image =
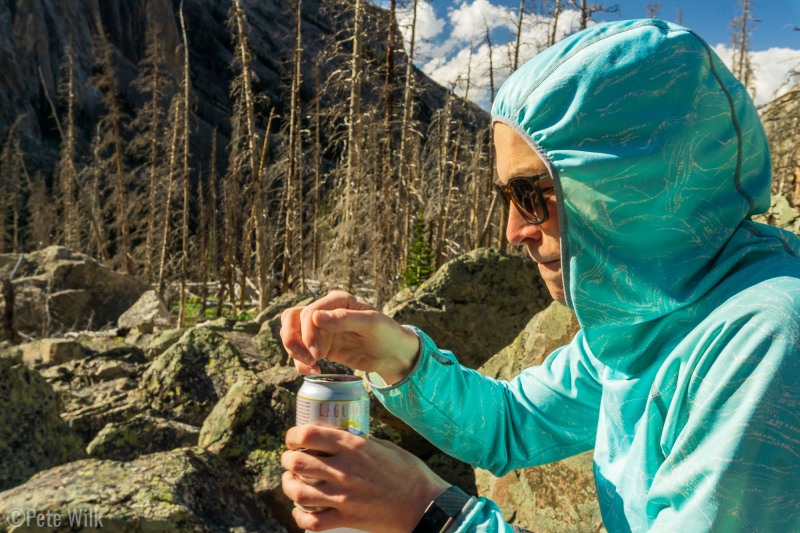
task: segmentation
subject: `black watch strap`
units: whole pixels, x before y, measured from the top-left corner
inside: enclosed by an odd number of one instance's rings
[[[432,501],[417,524],[412,533],[442,533],[450,526],[470,499],[470,496],[457,486],[451,486]]]

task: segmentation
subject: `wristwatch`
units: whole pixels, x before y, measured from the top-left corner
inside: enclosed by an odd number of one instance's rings
[[[412,533],[444,533],[463,509],[466,503],[470,500],[470,496],[457,486],[451,486],[430,502],[425,512],[415,527]]]

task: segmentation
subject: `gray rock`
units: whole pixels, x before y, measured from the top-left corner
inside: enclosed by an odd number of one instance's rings
[[[584,533],[605,531],[597,500],[592,471],[592,452],[585,453],[543,466],[515,471],[501,478],[496,478],[486,471],[478,470],[476,476],[480,494],[495,501],[508,521],[537,532],[548,533]]]
[[[96,529],[124,533],[144,533],[249,532],[282,533],[287,531],[273,519],[266,505],[253,495],[251,482],[214,454],[194,447],[141,456],[130,462],[90,459],[72,462],[38,474],[22,485],[0,494],[0,523],[6,524],[12,509],[34,509],[37,513],[59,515],[68,524],[68,513],[79,509],[90,510],[100,519]]]
[[[790,231],[800,235],[800,210],[797,209],[786,196],[778,195],[772,195],[770,208],[765,214],[753,216],[753,220],[769,224]]]
[[[200,426],[216,404],[246,370],[240,354],[234,345],[211,328],[199,327],[186,331],[179,341],[154,360],[142,376],[139,395],[142,400],[157,413],[166,418],[173,419],[193,425]]]
[[[509,521],[538,532],[588,532],[603,531],[599,507],[593,480],[593,468],[592,451],[559,462],[512,472],[501,478],[496,478],[487,471],[476,469],[476,481],[479,493],[495,501]],[[501,380],[509,380],[529,366],[541,364],[548,355],[557,348],[570,342],[579,329],[574,313],[564,306],[554,302],[547,308],[535,315],[513,342],[490,359],[479,370],[482,374]]]
[[[74,360],[79,359],[85,356],[84,352],[80,344],[76,341],[65,339],[54,339],[43,339],[20,345],[19,347],[23,355],[23,362],[30,366],[44,366],[55,365]]]
[[[295,411],[295,395],[284,384],[296,389],[302,380],[301,376],[289,369],[259,375],[245,374],[231,387],[226,395],[216,405],[204,422],[199,437],[199,445],[227,459],[244,459],[251,452],[257,449],[269,451],[279,449],[283,444],[282,437],[287,429],[294,425]]]
[[[492,249],[479,249],[448,262],[416,290],[401,292],[384,307],[384,312],[399,322],[418,326],[433,338],[441,348],[452,350],[466,367],[477,368],[491,356],[510,343],[535,313],[546,307],[552,301],[533,263],[527,258]]]
[[[89,257],[58,246],[53,246],[24,256],[13,282],[15,293],[15,326],[18,331],[34,337],[49,336],[60,331],[83,329],[97,329],[115,324],[120,315],[134,303],[147,289],[146,283],[136,278],[118,273],[102,266]],[[7,275],[15,265],[9,263],[0,270],[0,275]]]
[[[557,348],[568,344],[580,328],[573,312],[560,303],[552,302],[549,306],[535,315],[511,344],[504,348],[478,369],[483,375],[502,380],[510,380],[528,367],[541,364],[548,355]]]
[[[118,318],[117,323],[119,328],[128,330],[135,329],[142,333],[152,333],[156,328],[163,329],[172,327],[173,321],[171,314],[169,310],[154,290],[149,290],[142,294],[137,301]]]
[[[86,450],[89,457],[122,461],[130,461],[141,455],[197,445],[199,433],[199,428],[178,422],[145,415],[139,415],[125,422],[107,424],[89,444]]]
[[[0,413],[0,490],[12,487],[24,481],[36,472],[67,462],[84,457],[83,446],[80,440],[59,416],[57,399],[51,386],[36,372],[22,365],[13,365],[9,359],[0,359]]]

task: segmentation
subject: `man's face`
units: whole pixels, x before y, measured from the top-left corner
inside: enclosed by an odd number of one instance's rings
[[[565,293],[562,275],[560,237],[560,229],[556,202],[553,194],[546,195],[549,214],[548,220],[537,226],[525,221],[513,203],[511,204],[506,231],[507,240],[512,244],[525,246],[530,256],[537,264],[541,275],[553,299],[561,303],[565,303]],[[511,127],[497,122],[494,127],[494,140],[497,157],[498,184],[505,184],[514,177],[535,175],[547,172],[547,168],[533,149]],[[553,181],[550,176],[539,182],[542,189],[547,189],[553,186]]]

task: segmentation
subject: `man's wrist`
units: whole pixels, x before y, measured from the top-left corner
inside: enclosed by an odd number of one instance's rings
[[[429,503],[424,513],[411,533],[445,533],[457,519],[461,513],[466,504],[470,501],[471,497],[454,484],[441,493]]]
[[[414,330],[403,326],[403,329],[405,334],[400,343],[400,347],[396,355],[393,359],[393,363],[390,368],[378,373],[385,381],[389,385],[394,385],[409,376],[414,368],[422,350],[422,341]]]

